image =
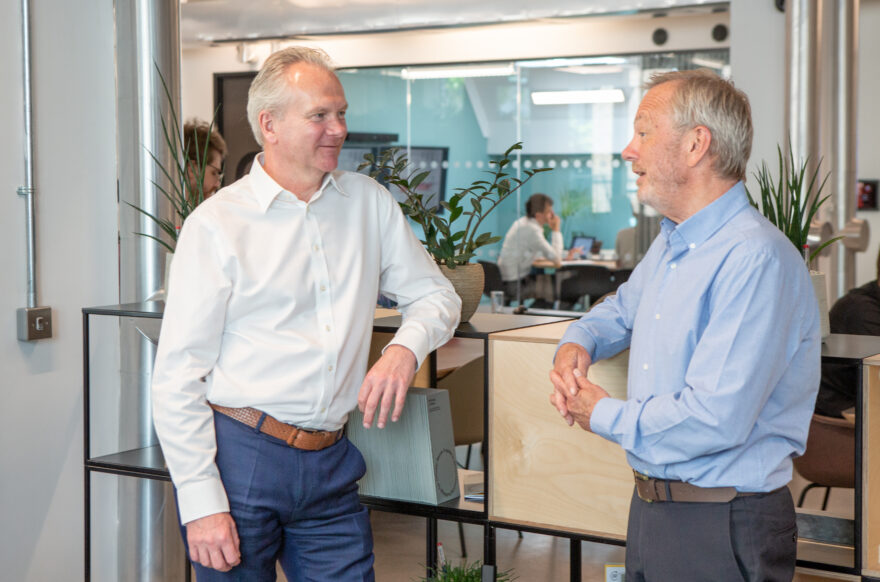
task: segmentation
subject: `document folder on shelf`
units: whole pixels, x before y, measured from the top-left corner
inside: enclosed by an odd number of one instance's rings
[[[360,494],[371,496],[434,504],[460,497],[448,392],[441,389],[410,388],[402,415],[396,423],[388,421],[384,429],[377,428],[363,429],[363,414],[356,410],[350,415],[346,433],[352,443],[360,450],[366,461],[367,472],[359,483]]]

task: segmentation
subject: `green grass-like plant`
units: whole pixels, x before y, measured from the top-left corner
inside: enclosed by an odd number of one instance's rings
[[[821,206],[831,195],[821,196],[830,174],[826,174],[819,183],[820,162],[810,176],[806,175],[809,157],[800,164],[796,164],[790,146],[788,164],[783,155],[781,147],[777,146],[778,158],[778,178],[774,179],[766,163],[762,162],[760,169],[754,175],[758,182],[760,190],[761,206],[756,201],[747,187],[746,190],[750,203],[762,212],[765,217],[782,231],[801,254],[806,246],[811,223]],[[844,237],[840,236],[829,240],[817,247],[808,257],[811,263],[819,253],[831,244]]]
[[[195,151],[195,173],[193,183],[188,179],[188,169],[192,163],[187,159],[185,148],[185,138],[179,116],[175,110],[175,103],[164,77],[156,65],[156,72],[160,80],[170,113],[168,118],[160,117],[164,142],[174,160],[171,167],[167,167],[153,152],[148,150],[149,155],[169,183],[165,186],[155,179],[151,182],[157,189],[171,204],[173,211],[172,218],[161,218],[133,204],[125,202],[130,206],[157,224],[171,242],[150,234],[139,232],[134,233],[154,240],[170,252],[174,252],[180,227],[188,216],[204,199],[204,179],[208,159],[210,135],[214,128],[216,113],[210,124],[208,133],[203,143],[198,142],[194,131],[193,140]]]
[[[370,177],[384,180],[400,189],[407,198],[400,205],[404,214],[420,225],[423,231],[422,243],[436,262],[451,269],[469,263],[478,248],[501,241],[501,237],[487,232],[478,234],[480,224],[497,206],[520,188],[536,174],[551,170],[547,168],[523,171],[526,177],[521,180],[508,173],[512,153],[523,148],[519,142],[509,147],[498,161],[489,161],[494,168],[485,172],[490,175],[489,179],[474,181],[468,188],[458,188],[448,201],[441,201],[439,206],[427,207],[424,195],[417,192],[418,186],[430,175],[430,171],[419,171],[410,165],[404,148],[396,147],[385,150],[377,157],[367,153],[358,169],[371,168]],[[441,208],[446,210],[447,214],[441,213]]]
[[[482,578],[482,564],[479,560],[470,564],[466,563],[459,565],[451,565],[447,564],[440,567],[429,577],[423,577],[418,580],[421,582],[481,582]],[[495,582],[512,582],[518,579],[513,573],[512,569],[496,573]]]

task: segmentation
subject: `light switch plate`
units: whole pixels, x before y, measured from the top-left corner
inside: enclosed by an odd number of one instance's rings
[[[19,308],[17,311],[17,319],[18,339],[21,341],[32,341],[42,339],[47,339],[52,337],[52,312],[51,307],[35,307],[31,308]]]

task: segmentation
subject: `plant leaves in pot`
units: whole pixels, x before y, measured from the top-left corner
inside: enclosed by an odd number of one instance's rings
[[[367,153],[358,169],[371,168],[370,175],[398,188],[406,198],[399,204],[404,214],[421,226],[423,233],[422,244],[452,283],[463,302],[461,322],[468,321],[478,306],[483,289],[483,271],[481,265],[470,262],[480,247],[498,242],[502,238],[487,232],[480,232],[479,227],[488,215],[502,202],[518,190],[536,174],[547,171],[552,168],[523,170],[524,180],[510,174],[511,155],[522,148],[522,143],[518,142],[509,147],[500,158],[489,162],[492,168],[484,173],[490,174],[486,179],[476,180],[466,188],[458,188],[448,201],[441,201],[439,206],[428,206],[428,196],[419,192],[419,185],[430,175],[430,171],[421,171],[411,166],[404,148],[396,147],[385,150],[377,157]]]
[[[184,128],[175,109],[175,102],[165,79],[157,65],[155,69],[162,86],[168,109],[168,117],[160,116],[163,140],[171,161],[169,165],[157,156],[156,152],[147,151],[161,174],[153,183],[157,190],[171,205],[171,216],[167,218],[147,211],[133,204],[125,202],[130,206],[156,224],[164,237],[141,232],[134,233],[153,240],[166,249],[166,259],[162,287],[147,300],[164,300],[167,292],[170,267],[180,228],[189,215],[205,198],[205,178],[210,152],[210,138],[215,126],[213,118],[201,140],[195,125],[190,136],[184,135]],[[187,152],[187,143],[195,150]]]
[[[822,204],[829,198],[830,194],[822,197],[822,193],[830,173],[819,181],[821,160],[814,170],[808,177],[809,158],[797,165],[790,147],[788,161],[783,155],[781,147],[777,146],[778,162],[778,179],[774,179],[766,163],[762,162],[760,170],[754,174],[760,189],[761,206],[753,197],[746,187],[747,194],[752,205],[761,211],[766,218],[783,232],[799,252],[804,253],[806,263],[808,267],[822,250],[844,237],[840,236],[826,241],[809,253],[808,237],[811,224]],[[824,273],[810,270],[814,291],[819,304],[821,336],[824,340],[830,333],[826,285]]]

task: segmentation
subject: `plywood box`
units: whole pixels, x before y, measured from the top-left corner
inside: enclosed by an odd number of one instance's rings
[[[557,344],[569,323],[565,322],[490,335],[490,412],[491,474],[489,502],[490,519],[515,524],[522,524],[616,539],[625,539],[626,524],[633,487],[632,472],[620,447],[574,425],[569,427],[550,403],[549,396],[552,391],[549,375]],[[589,378],[616,397],[625,398],[628,351],[590,367]]]

